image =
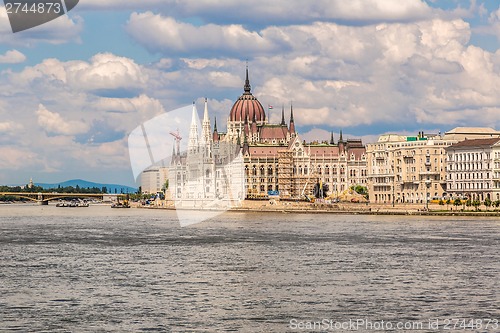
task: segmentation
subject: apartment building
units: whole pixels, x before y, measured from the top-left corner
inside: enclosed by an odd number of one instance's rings
[[[498,138],[479,139],[465,140],[446,148],[447,158],[447,183],[449,194],[454,197],[461,197],[484,201],[487,197],[491,200],[496,200],[500,199],[500,180],[499,176],[500,168],[500,139]]]
[[[409,136],[394,134],[381,135],[376,143],[366,145],[366,149],[368,161],[368,185],[370,201],[378,203],[425,203],[428,199],[456,196],[458,192],[456,186],[461,186],[449,181],[447,174],[447,158],[450,158],[445,149],[450,146],[466,140],[490,139],[493,143],[500,139],[500,132],[490,128],[466,127],[457,127],[443,134],[426,134],[422,131],[416,136]],[[497,186],[499,190],[493,195],[496,199],[496,193],[500,196],[500,145],[489,147],[496,152],[498,157],[497,164],[490,164],[494,167],[497,166],[497,181],[487,186]],[[453,192],[449,192],[450,186],[454,186]],[[488,176],[496,175],[491,170]],[[462,175],[458,177],[466,177]]]
[[[492,200],[500,200],[500,143],[496,142],[492,147],[492,154],[493,162],[492,160],[493,170],[493,195]]]
[[[366,145],[368,160],[368,188],[371,202],[382,203],[425,203],[427,198],[446,196],[446,156],[443,149],[456,141],[447,139],[440,135],[427,135],[421,132],[416,136],[405,136],[394,134],[381,135],[377,143]]]

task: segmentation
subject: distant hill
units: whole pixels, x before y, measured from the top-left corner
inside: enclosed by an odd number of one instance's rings
[[[40,183],[35,183],[35,185],[40,186],[45,189],[55,188],[62,187],[70,187],[68,186],[76,187],[77,185],[81,188],[91,188],[96,187],[100,189],[106,187],[108,193],[136,193],[138,188],[135,188],[123,185],[113,184],[108,184],[96,183],[83,180],[79,179],[75,179],[73,180],[69,180],[64,182],[52,184]]]

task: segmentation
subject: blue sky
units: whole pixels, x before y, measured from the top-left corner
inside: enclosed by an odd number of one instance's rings
[[[308,140],[329,138],[329,132],[343,130],[346,136],[372,141],[380,134],[388,132],[411,133],[421,131],[444,132],[458,126],[483,126],[500,128],[500,9],[497,1],[365,0],[270,1],[256,0],[251,2],[194,0],[179,1],[167,0],[82,0],[69,14],[37,28],[15,34],[11,32],[4,7],[0,7],[0,156],[0,184],[26,183],[31,177],[40,182],[55,182],[73,178],[84,178],[92,181],[133,184],[127,148],[127,136],[139,124],[167,111],[187,105],[196,100],[201,111],[203,98],[208,97],[210,114],[217,117],[219,130],[224,130],[227,116],[234,101],[242,93],[245,63],[248,59],[253,92],[264,105],[275,105],[270,120],[278,120],[280,106],[293,104],[298,132]]]

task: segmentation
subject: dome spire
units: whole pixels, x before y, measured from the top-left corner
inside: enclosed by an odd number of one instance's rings
[[[246,76],[244,88],[245,94],[250,94],[251,92],[251,87],[249,79],[248,68],[248,62],[247,60],[246,69]]]

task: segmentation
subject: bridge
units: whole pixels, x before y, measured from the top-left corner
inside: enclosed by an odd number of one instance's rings
[[[103,200],[104,196],[106,195],[122,197],[126,195],[122,194],[104,194],[82,193],[45,193],[37,192],[39,193],[21,192],[0,192],[0,196],[13,196],[18,198],[22,198],[37,202],[41,205],[48,205],[49,201],[63,199],[89,198],[94,199],[98,199]]]

